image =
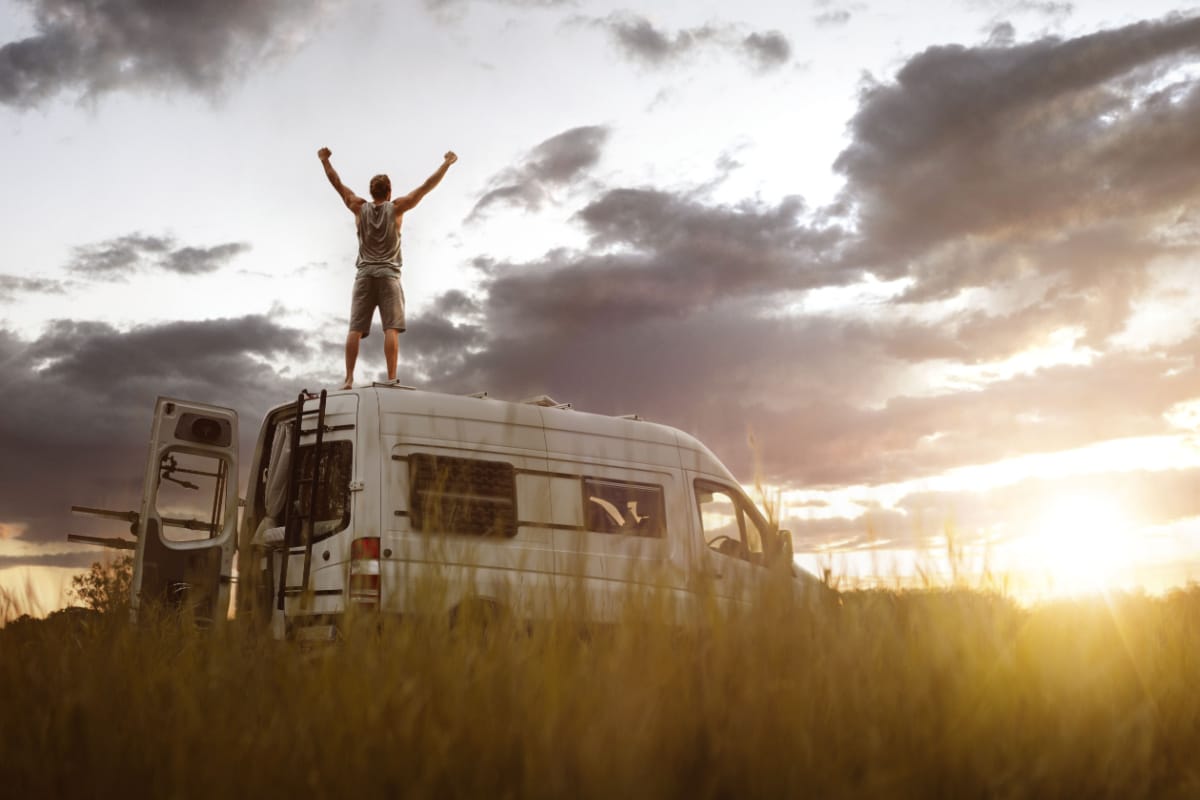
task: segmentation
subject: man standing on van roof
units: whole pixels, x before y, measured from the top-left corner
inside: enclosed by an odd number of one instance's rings
[[[458,157],[452,152],[446,152],[442,166],[420,186],[408,194],[392,200],[390,180],[386,174],[375,175],[370,182],[371,203],[359,197],[343,184],[330,162],[331,149],[320,148],[318,155],[328,179],[356,220],[359,248],[356,277],[352,294],[350,327],[345,346],[346,377],[342,389],[351,388],[361,338],[368,336],[375,308],[379,308],[384,334],[384,350],[389,382],[396,380],[398,353],[398,334],[405,330],[404,296],[400,282],[401,264],[401,226],[404,213],[413,208],[437,185]]]

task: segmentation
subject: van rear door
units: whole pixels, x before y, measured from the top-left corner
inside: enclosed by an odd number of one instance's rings
[[[291,620],[298,616],[337,613],[343,610],[344,566],[350,535],[342,533],[371,516],[361,512],[362,495],[352,485],[361,471],[360,460],[378,455],[370,446],[355,449],[358,419],[358,396],[352,393],[328,395],[322,391],[326,399],[305,393],[298,399],[295,415],[280,423],[274,435],[289,437],[287,464],[269,464],[268,472],[282,470],[274,488],[285,496],[268,500],[268,511],[281,516],[272,564],[273,607]],[[293,445],[298,448],[297,454],[289,454]]]
[[[147,602],[159,602],[190,611],[198,620],[211,621],[223,618],[228,610],[238,514],[237,456],[238,426],[237,413],[227,408],[163,397],[157,398],[137,524],[137,539],[131,591],[131,608],[134,619]]]

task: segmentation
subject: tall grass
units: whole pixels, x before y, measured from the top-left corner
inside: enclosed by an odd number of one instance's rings
[[[42,623],[11,624],[0,633],[0,783],[6,796],[276,797],[280,796],[547,797],[1200,797],[1200,630],[1200,591],[1020,608],[999,595],[965,590],[848,592],[837,601],[797,608],[769,585],[751,607],[723,614],[711,604],[703,628],[670,628],[660,598],[632,600],[620,624],[601,628],[523,624],[507,618],[412,619],[380,626],[367,616],[351,621],[340,644],[316,652],[269,640],[236,622],[205,632],[165,614],[132,629],[120,615],[58,616]]]
[[[45,613],[39,599],[38,593],[31,578],[27,577],[23,586],[18,587],[10,587],[0,586],[0,628],[12,621],[24,616],[39,617]]]

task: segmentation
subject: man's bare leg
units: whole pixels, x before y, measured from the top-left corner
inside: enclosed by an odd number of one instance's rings
[[[359,344],[362,336],[361,332],[355,331],[350,331],[347,337],[345,348],[345,354],[346,376],[342,389],[352,389],[354,371],[359,350]]]
[[[396,379],[398,356],[398,335],[399,331],[395,329],[385,329],[384,350],[387,369],[388,381],[395,381]]]

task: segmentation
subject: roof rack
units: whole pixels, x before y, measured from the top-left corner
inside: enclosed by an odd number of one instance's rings
[[[410,390],[415,391],[416,387],[401,384],[396,381],[392,381],[382,382],[374,381],[370,384],[373,388],[377,387]]]
[[[634,412],[629,414],[619,415],[619,418],[624,419],[636,421],[644,421],[644,418]]]
[[[572,408],[571,403],[559,403],[547,395],[543,394],[521,400],[521,404],[528,404],[543,407],[568,410]]]

